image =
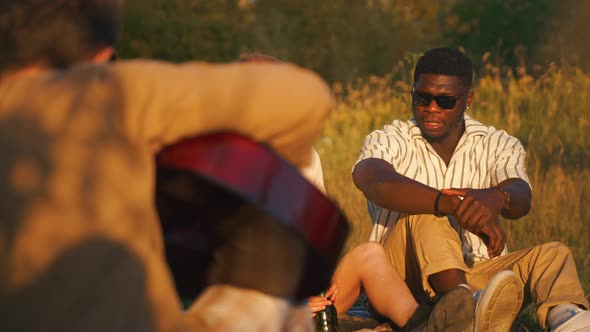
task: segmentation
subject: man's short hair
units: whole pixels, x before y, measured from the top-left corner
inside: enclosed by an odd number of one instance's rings
[[[418,80],[420,74],[426,73],[429,74],[435,74],[459,77],[464,84],[470,87],[472,83],[473,71],[473,66],[471,60],[464,54],[457,49],[444,47],[442,48],[434,48],[424,53],[417,63],[414,74],[414,83]]]
[[[0,73],[12,69],[18,69],[31,65],[43,65],[56,68],[64,68],[89,58],[101,47],[111,46],[115,43],[119,28],[123,4],[123,0],[1,0],[0,5]]]

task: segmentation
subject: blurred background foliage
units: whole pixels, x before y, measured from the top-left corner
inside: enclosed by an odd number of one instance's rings
[[[468,112],[481,122],[506,130],[521,140],[527,149],[527,167],[534,193],[532,213],[518,222],[503,221],[510,249],[518,249],[549,241],[562,241],[571,248],[587,295],[590,290],[590,159],[590,75],[590,38],[584,36],[590,32],[590,1],[568,0],[203,0],[128,0],[124,31],[117,47],[123,58],[144,57],[174,61],[199,60],[218,62],[234,61],[243,53],[264,53],[314,70],[330,83],[337,100],[336,108],[328,120],[316,147],[321,157],[328,195],[340,205],[350,221],[353,230],[348,239],[347,248],[367,240],[371,227],[365,199],[352,183],[350,173],[365,135],[396,118],[407,119],[411,116],[409,93],[413,69],[420,54],[434,46],[460,47],[472,58],[477,75],[474,84],[476,102]],[[530,306],[517,320],[515,331],[541,331]]]
[[[587,70],[590,66],[590,38],[582,38],[590,29],[590,2],[573,0],[338,0],[322,1],[318,0],[128,0],[123,34],[117,47],[123,57],[149,57],[173,61],[200,60],[219,62],[235,60],[241,53],[260,52],[315,70],[330,82],[350,82],[369,75],[386,75],[408,53],[420,53],[429,48],[442,45],[460,47],[474,60],[476,69],[483,62],[490,62],[497,66],[523,66],[546,65],[552,62],[562,65],[574,66]]]

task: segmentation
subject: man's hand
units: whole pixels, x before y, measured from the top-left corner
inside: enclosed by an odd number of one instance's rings
[[[487,247],[488,249],[488,254],[490,258],[500,256],[505,246],[506,242],[506,236],[502,227],[499,220],[497,218],[496,221],[492,223],[486,224],[483,228],[481,233],[476,233],[477,236],[480,237]]]
[[[440,190],[444,195],[464,197],[456,209],[454,215],[455,219],[462,228],[466,229],[475,234],[481,234],[486,225],[497,222],[497,219],[501,212],[505,202],[505,197],[503,193],[496,188],[480,189],[451,188]]]
[[[481,189],[458,189],[454,188],[441,190],[443,195],[464,197],[458,205],[453,216],[462,228],[466,229],[480,237],[487,247],[490,258],[500,255],[505,246],[506,240],[506,236],[498,218],[504,206],[505,200],[504,194],[499,190],[495,188]]]

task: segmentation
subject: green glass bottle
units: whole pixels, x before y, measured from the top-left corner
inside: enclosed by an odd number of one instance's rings
[[[324,310],[317,312],[314,318],[315,322],[315,332],[340,332],[338,324],[337,313],[335,306],[332,304],[327,306]],[[320,296],[324,297],[326,293],[322,292]]]

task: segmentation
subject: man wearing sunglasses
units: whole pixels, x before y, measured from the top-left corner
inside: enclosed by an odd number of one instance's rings
[[[539,324],[553,331],[590,331],[590,314],[570,251],[564,244],[553,242],[507,254],[506,238],[498,218],[519,219],[530,211],[532,194],[525,168],[525,150],[519,141],[505,132],[480,123],[465,113],[473,101],[471,60],[454,48],[437,48],[426,52],[416,65],[411,93],[413,118],[408,121],[397,120],[367,136],[353,171],[353,180],[368,200],[370,214],[374,225],[370,240],[382,243],[392,264],[405,280],[415,297],[422,301],[428,301],[460,285],[473,290],[476,303],[473,330],[478,331],[508,331],[525,297],[536,303]]]

